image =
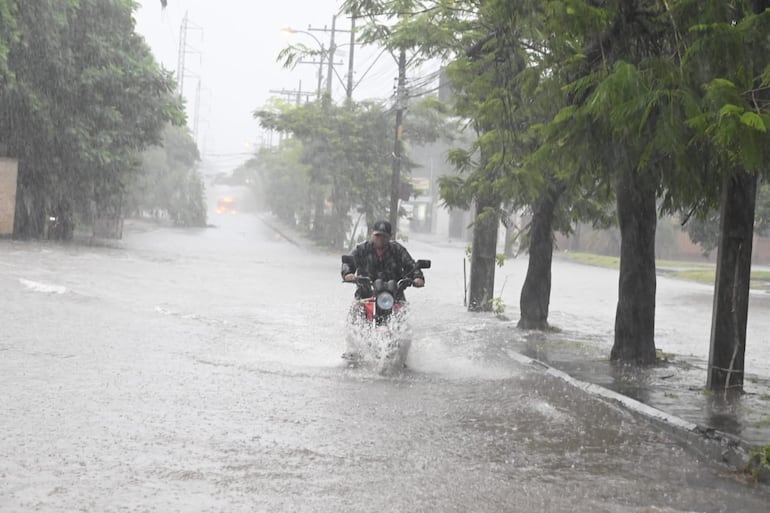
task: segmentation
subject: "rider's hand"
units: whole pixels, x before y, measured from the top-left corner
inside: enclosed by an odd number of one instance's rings
[[[349,282],[354,282],[356,279],[355,274],[351,273],[349,273],[344,276],[344,281]]]
[[[413,281],[413,286],[416,287],[423,287],[425,283],[424,279],[420,278],[415,278]]]

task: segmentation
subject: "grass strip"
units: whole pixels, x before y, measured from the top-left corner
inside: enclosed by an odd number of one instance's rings
[[[692,281],[705,284],[715,284],[715,269],[714,264],[701,262],[693,262],[662,260],[656,260],[657,269],[665,268],[674,269],[680,268],[682,270],[673,270],[666,275],[674,278]],[[566,253],[561,253],[562,257],[578,263],[613,269],[619,269],[619,257],[592,254],[588,253]],[[770,290],[770,271],[751,271],[751,289]]]

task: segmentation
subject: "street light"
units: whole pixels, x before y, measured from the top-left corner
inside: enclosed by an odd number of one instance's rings
[[[323,73],[324,58],[326,54],[326,50],[323,43],[313,34],[308,31],[293,29],[289,27],[281,29],[282,33],[287,35],[298,34],[304,34],[313,38],[320,48],[318,76],[317,93],[317,100],[319,100],[321,96],[321,92]]]

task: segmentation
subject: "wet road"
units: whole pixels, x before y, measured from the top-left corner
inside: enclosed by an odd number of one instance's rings
[[[411,290],[414,338],[408,371],[397,377],[381,377],[366,369],[347,369],[338,358],[344,348],[343,319],[352,291],[339,283],[337,255],[312,254],[285,241],[252,215],[211,217],[219,227],[204,230],[131,232],[119,248],[86,248],[0,241],[0,390],[0,511],[371,512],[401,511],[554,512],[766,512],[770,494],[695,455],[665,432],[609,403],[591,398],[532,368],[520,365],[510,353],[510,341],[493,318],[466,313],[462,307],[461,250],[414,241],[408,245],[414,257],[434,260],[425,290]]]

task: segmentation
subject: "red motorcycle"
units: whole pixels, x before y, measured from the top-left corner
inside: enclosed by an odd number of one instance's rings
[[[352,305],[348,315],[347,351],[342,357],[357,365],[362,360],[370,360],[376,363],[378,371],[383,375],[403,368],[411,342],[411,335],[407,321],[407,303],[403,296],[404,290],[414,284],[411,275],[415,269],[428,269],[431,265],[430,260],[418,260],[413,268],[403,277],[397,280],[372,279],[366,276],[357,276],[355,283],[358,288],[357,299]],[[354,264],[352,257],[344,254],[341,261],[350,265]]]

